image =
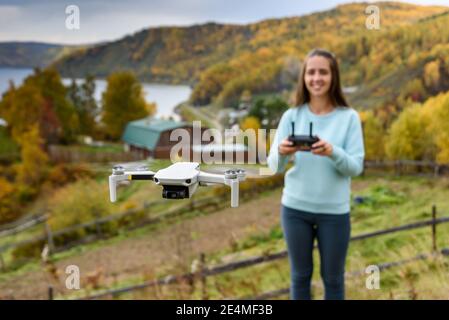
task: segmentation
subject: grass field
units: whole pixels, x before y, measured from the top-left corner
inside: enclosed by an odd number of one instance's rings
[[[242,204],[236,209],[228,208],[207,214],[191,212],[171,221],[126,232],[120,232],[116,237],[77,247],[55,255],[53,259],[60,280],[50,278],[48,269],[38,261],[31,262],[14,271],[4,272],[0,277],[0,291],[18,298],[45,298],[49,283],[60,288],[58,292],[60,298],[86,295],[100,289],[125,286],[167,275],[186,272],[202,252],[206,255],[206,264],[212,265],[234,261],[244,258],[286,250],[279,222],[279,210],[281,189],[265,192],[256,198]],[[354,205],[351,212],[352,235],[384,229],[430,218],[431,207],[434,203],[438,209],[438,216],[449,216],[449,178],[440,178],[377,176],[366,176],[353,179],[352,196],[364,196],[364,204]],[[381,272],[381,290],[366,290],[364,276],[347,279],[347,299],[422,299],[429,298],[446,299],[449,286],[447,257],[415,262]],[[346,271],[363,271],[369,265],[406,259],[431,250],[431,229],[427,227],[350,243]],[[258,295],[263,292],[289,287],[289,268],[286,258],[274,262],[237,270],[207,280],[207,293],[209,298],[241,297]],[[121,209],[137,206],[145,200],[159,198],[159,188],[152,184],[141,182],[120,189],[122,202],[117,205]],[[200,288],[182,290],[173,286],[157,291],[149,289],[119,296],[119,298],[202,298]],[[92,275],[82,279],[82,290],[74,292],[62,288],[65,265],[77,264],[83,273]],[[437,227],[437,243],[439,248],[449,247],[449,225],[443,224]],[[322,295],[322,288],[319,272],[319,254],[315,252],[314,292],[319,299]],[[153,163],[154,167],[163,167],[165,163]],[[3,240],[14,241],[25,235],[17,235],[15,239]],[[28,234],[36,234],[37,230],[31,229]],[[99,186],[106,188],[105,184],[100,181]],[[209,187],[200,192],[209,192]]]

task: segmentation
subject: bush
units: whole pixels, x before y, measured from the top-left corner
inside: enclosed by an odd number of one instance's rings
[[[255,193],[259,193],[270,190],[283,185],[284,181],[284,174],[277,174],[272,176],[262,178],[252,179],[248,179],[240,183],[239,186],[240,196],[243,197],[249,196]],[[214,196],[220,196],[224,197],[228,192],[229,187],[225,186],[221,186],[214,189]]]
[[[16,219],[21,215],[21,211],[17,202],[17,188],[11,183],[2,177],[0,177],[0,224],[10,222]]]
[[[87,165],[81,164],[69,164],[61,163],[63,164],[58,164],[51,168],[48,174],[47,179],[47,183],[50,183],[52,187],[59,187],[71,182],[81,179],[86,178],[92,178],[94,175],[90,170]]]
[[[50,216],[49,221],[51,229],[55,231],[61,230],[71,226],[88,222],[111,214],[112,210],[112,206],[109,201],[107,185],[99,184],[92,180],[82,179],[57,191],[53,197],[49,200]],[[71,240],[84,237],[89,233],[89,230],[79,228],[65,240]],[[115,223],[102,224],[102,231],[109,232],[115,229]]]

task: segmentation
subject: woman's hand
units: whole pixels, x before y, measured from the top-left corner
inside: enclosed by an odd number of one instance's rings
[[[333,150],[333,148],[331,144],[324,140],[320,139],[319,141],[312,145],[312,149],[311,152],[316,155],[325,156],[329,156],[332,154]]]
[[[286,137],[286,139],[282,140],[278,148],[279,154],[284,155],[290,155],[298,151],[303,150],[308,150],[311,148],[300,146],[293,146],[293,142],[289,141]]]

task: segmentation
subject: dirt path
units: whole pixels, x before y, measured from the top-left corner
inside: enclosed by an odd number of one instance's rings
[[[229,248],[233,242],[246,238],[250,234],[269,230],[279,222],[279,212],[281,191],[277,190],[274,194],[241,204],[238,208],[228,208],[206,216],[196,217],[176,225],[165,227],[140,237],[126,239],[118,243],[108,244],[73,257],[62,260],[56,263],[60,280],[58,286],[62,293],[70,293],[64,288],[65,278],[64,269],[69,265],[77,265],[80,269],[82,288],[86,279],[83,275],[102,273],[102,283],[109,284],[124,279],[145,274],[149,275],[161,271],[161,266],[178,266],[188,259],[199,256],[201,252],[206,254]],[[0,284],[0,298],[31,299],[46,299],[50,275],[43,268],[6,280]]]

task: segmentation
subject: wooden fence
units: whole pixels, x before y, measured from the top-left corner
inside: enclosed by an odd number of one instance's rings
[[[54,162],[61,162],[65,163],[80,162],[126,162],[142,160],[146,158],[144,155],[136,152],[107,152],[103,151],[99,152],[84,152],[63,147],[55,145],[50,145],[48,151],[50,159]]]
[[[38,224],[45,224],[45,233],[40,236],[0,246],[0,270],[7,269],[2,255],[6,250],[35,243],[47,243],[51,253],[58,252],[69,249],[77,245],[91,242],[107,237],[102,231],[102,225],[112,221],[128,217],[143,211],[147,211],[153,206],[169,200],[144,203],[143,207],[101,218],[53,232],[49,226],[46,215],[35,216],[20,224],[11,224],[0,229],[0,237],[17,234]],[[146,225],[160,222],[190,211],[210,208],[217,209],[227,206],[228,196],[224,195],[198,199],[193,198],[187,206],[172,209],[152,217],[146,217],[134,225],[128,226],[125,230],[135,229]],[[400,160],[402,161],[365,162],[365,168],[392,168],[397,175],[407,171],[407,167],[418,168],[418,173],[423,172],[425,167],[432,172],[435,177],[448,172],[448,166],[429,162]],[[395,232],[428,226],[432,227],[432,249],[436,252],[436,224],[449,222],[449,217],[436,219],[436,207],[432,207],[432,219],[390,229],[382,230],[373,233],[358,235],[352,238],[351,241],[360,240]],[[227,266],[218,266],[210,268],[203,264],[199,278],[205,281],[206,277],[240,268],[287,257],[286,251],[277,254],[243,260]],[[68,243],[58,247],[53,239],[80,229],[95,229],[94,233],[82,239]],[[193,273],[179,276],[173,276],[155,281],[155,285],[172,283],[184,278],[192,278]],[[143,288],[151,286],[151,282],[134,287]],[[242,195],[242,200],[250,198],[255,194]],[[104,294],[115,294],[114,289]],[[128,290],[120,288],[125,292],[132,291],[133,286]],[[271,187],[279,187],[277,183]],[[199,259],[204,261],[204,256]],[[253,192],[258,190],[250,190]]]
[[[225,264],[212,266],[206,266],[205,254],[200,254],[198,271],[177,275],[169,275],[165,277],[135,285],[109,290],[104,290],[88,296],[78,299],[98,299],[108,297],[115,297],[121,294],[149,288],[178,283],[189,283],[194,287],[194,280],[199,281],[202,289],[202,298],[207,300],[208,296],[206,289],[207,278],[240,269],[265,263],[287,258],[288,254],[286,250],[272,254],[268,254],[249,258]],[[437,247],[437,224],[449,223],[449,216],[445,217],[437,218],[437,209],[435,205],[432,208],[431,219],[416,222],[400,226],[372,232],[362,234],[351,237],[350,242],[357,241],[378,237],[384,235],[431,226],[431,254],[421,254],[412,258],[394,262],[384,263],[378,266],[380,270],[391,268],[415,261],[426,259],[437,254],[449,256],[449,248],[445,248],[439,251]],[[289,289],[284,287],[283,289],[267,292],[254,297],[242,297],[242,299],[268,299],[287,294]],[[347,276],[352,277],[364,274],[362,270],[361,271],[348,272]],[[317,245],[313,248],[316,249]]]
[[[127,219],[131,220],[142,212],[144,217],[137,217],[136,221],[132,223],[125,223],[125,227],[120,229],[127,231],[137,229],[149,225],[175,218],[183,214],[194,211],[204,211],[211,210],[215,211],[222,208],[228,207],[230,194],[226,193],[200,198],[191,198],[185,205],[169,209],[154,216],[148,214],[152,212],[151,207],[159,205],[173,200],[164,199],[151,202],[145,202],[141,207],[132,209],[119,213],[99,218],[85,223],[79,224],[55,231],[51,229],[47,219],[48,215],[43,215],[37,216],[20,225],[16,225],[2,231],[3,236],[7,236],[22,232],[39,224],[44,224],[44,232],[40,235],[16,242],[4,244],[0,246],[0,271],[5,271],[7,267],[3,258],[3,253],[12,249],[25,246],[34,245],[43,247],[46,242],[50,254],[61,252],[82,244],[92,243],[98,240],[114,236],[115,233],[111,234],[103,231],[103,226],[110,222],[118,221]],[[86,236],[80,239],[65,241],[63,245],[58,245],[58,239],[68,236],[79,230],[93,230]],[[241,203],[254,198],[254,195],[260,191],[256,188],[251,188],[245,192],[241,192],[240,199]],[[277,179],[270,187],[271,189],[279,187],[282,183],[282,179]]]
[[[447,175],[449,172],[449,164],[440,164],[435,162],[429,161],[405,160],[385,160],[381,161],[364,161],[365,172],[367,171],[372,172],[380,169],[380,173],[391,172],[397,175],[411,175],[428,176],[432,176],[437,177],[443,175]]]

